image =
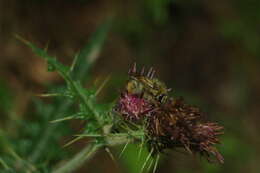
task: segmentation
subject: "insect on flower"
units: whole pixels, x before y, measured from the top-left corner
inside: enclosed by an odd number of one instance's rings
[[[145,67],[143,67],[140,73],[137,72],[136,63],[135,63],[128,73],[130,77],[130,78],[126,85],[126,90],[128,93],[140,95],[143,98],[155,104],[158,103],[163,103],[167,100],[168,92],[172,89],[167,89],[166,85],[162,82],[156,78],[154,77],[155,73],[155,70],[151,67],[145,75]]]

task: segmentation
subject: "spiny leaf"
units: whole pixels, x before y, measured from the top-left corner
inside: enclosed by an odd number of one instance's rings
[[[60,75],[66,80],[68,80],[67,72],[69,71],[69,68],[58,62],[55,57],[49,56],[45,50],[37,47],[35,45],[28,41],[24,39],[20,36],[19,35],[15,35],[16,38],[21,41],[26,45],[31,48],[34,53],[40,57],[46,60],[47,60],[48,64],[49,64],[49,68],[52,70],[57,70]]]

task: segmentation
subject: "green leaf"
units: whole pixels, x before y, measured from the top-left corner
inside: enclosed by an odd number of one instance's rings
[[[47,60],[48,64],[48,69],[49,71],[53,71],[57,70],[60,75],[66,80],[68,80],[67,73],[69,71],[69,67],[67,67],[57,61],[55,57],[49,56],[47,52],[43,49],[39,48],[33,44],[19,36],[20,35],[15,35],[16,38],[21,41],[29,47],[30,47],[35,54],[44,59]]]

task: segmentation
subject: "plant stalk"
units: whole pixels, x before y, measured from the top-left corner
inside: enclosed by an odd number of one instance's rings
[[[98,150],[102,148],[103,145],[95,144],[90,144],[83,149],[70,160],[63,166],[60,167],[54,170],[52,173],[70,173],[75,171],[80,168],[82,164],[90,159],[96,154]]]
[[[114,137],[106,138],[106,144],[93,144],[88,145],[84,148],[70,160],[62,166],[54,170],[52,173],[69,173],[73,172],[81,167],[82,165],[83,164],[93,157],[100,149],[106,146],[108,146],[108,147],[120,145],[129,142],[131,142],[133,139],[132,140],[125,136],[120,136],[118,137]]]

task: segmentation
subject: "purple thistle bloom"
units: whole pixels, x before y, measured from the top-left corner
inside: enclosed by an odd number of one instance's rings
[[[142,119],[145,114],[148,114],[152,109],[152,105],[147,101],[139,96],[131,94],[129,94],[125,92],[125,93],[122,94],[119,100],[115,110],[119,113],[124,116],[125,119],[130,120],[136,121]]]

